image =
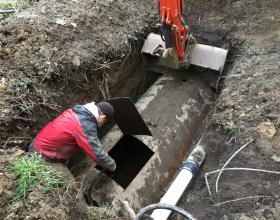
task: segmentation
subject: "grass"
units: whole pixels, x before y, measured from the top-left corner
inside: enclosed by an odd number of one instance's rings
[[[246,50],[248,50],[254,47],[254,41],[252,40],[246,40],[243,44],[243,48]]]
[[[15,200],[19,200],[21,199],[25,200],[29,192],[34,189],[41,189],[44,193],[49,192],[55,189],[64,185],[63,179],[57,174],[53,167],[46,165],[41,155],[35,154],[30,155],[32,156],[25,156],[13,161],[11,165],[10,170],[18,179],[16,192],[16,196]]]
[[[100,207],[90,207],[89,210],[89,214],[90,220],[100,220],[104,219],[108,220],[112,219],[119,219],[115,212],[112,208],[112,207],[107,204],[104,204]]]
[[[225,122],[223,125],[223,127],[226,133],[232,134],[236,132],[238,129],[237,125],[232,121],[227,121],[229,122]]]
[[[15,4],[11,2],[0,2],[0,9],[4,10],[7,9],[13,9],[15,6]],[[13,14],[11,13],[0,13],[0,21],[5,19],[11,15]]]
[[[25,7],[31,5],[33,3],[38,2],[38,0],[17,0],[16,2],[16,6],[19,7]]]
[[[35,2],[39,2],[36,0],[18,0],[15,2],[10,2],[8,1],[4,2],[0,2],[0,9],[4,10],[7,9],[23,8],[27,7],[33,3]],[[14,14],[12,13],[0,13],[0,21],[5,19],[10,16]]]
[[[11,2],[0,2],[0,8],[3,9],[11,9],[15,7],[15,4]]]

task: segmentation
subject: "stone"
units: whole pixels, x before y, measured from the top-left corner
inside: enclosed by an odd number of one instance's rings
[[[234,220],[253,220],[253,219],[242,213],[240,217],[240,214],[238,217],[238,215],[234,217]]]
[[[268,219],[272,218],[274,215],[271,209],[269,208],[265,208],[263,212],[263,216]]]
[[[261,155],[267,157],[267,158],[271,158],[271,157],[273,153],[273,148],[271,143],[266,139],[261,137],[262,138],[257,138],[256,140],[256,144],[257,148]]]
[[[280,163],[280,157],[279,157],[275,154],[274,153],[271,157],[271,159],[278,163]]]
[[[259,134],[263,137],[267,138],[268,139],[272,139],[274,136],[276,132],[276,130],[274,124],[270,122],[264,122],[260,123],[257,127],[257,130]]]

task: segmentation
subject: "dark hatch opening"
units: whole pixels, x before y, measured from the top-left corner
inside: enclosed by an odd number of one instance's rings
[[[152,156],[154,152],[150,149],[143,143],[139,140],[132,136],[126,135],[121,138],[113,148],[109,151],[109,155],[116,161],[117,167],[116,171],[112,174],[108,173],[108,175],[124,189],[130,184],[147,162]],[[98,167],[96,168],[100,170],[102,168]]]

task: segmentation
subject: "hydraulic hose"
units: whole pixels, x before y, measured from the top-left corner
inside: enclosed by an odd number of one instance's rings
[[[85,191],[84,192],[84,197],[88,205],[92,205],[98,207],[99,207],[99,206],[98,202],[93,199],[92,199],[91,195],[92,189],[95,185],[96,184],[98,179],[105,173],[106,169],[102,169],[101,171],[94,175],[89,185]]]
[[[144,217],[145,217],[150,220],[154,220],[153,219],[151,216],[147,216],[146,213],[150,211],[152,211],[156,209],[165,209],[173,211],[183,216],[187,219],[192,220],[197,220],[192,215],[183,209],[173,205],[166,204],[160,203],[156,203],[158,204],[152,204],[141,209],[137,214],[135,220],[140,220]]]

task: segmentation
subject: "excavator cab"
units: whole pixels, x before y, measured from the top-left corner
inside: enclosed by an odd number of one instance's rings
[[[183,0],[159,0],[160,18],[160,34],[150,33],[144,43],[142,50],[141,49],[142,54],[148,54],[151,56],[156,57],[154,65],[158,67],[165,67],[175,69],[187,68],[190,64],[207,68],[222,72],[228,51],[224,49],[197,43],[190,33],[190,28],[184,24],[183,13],[184,4]]]

